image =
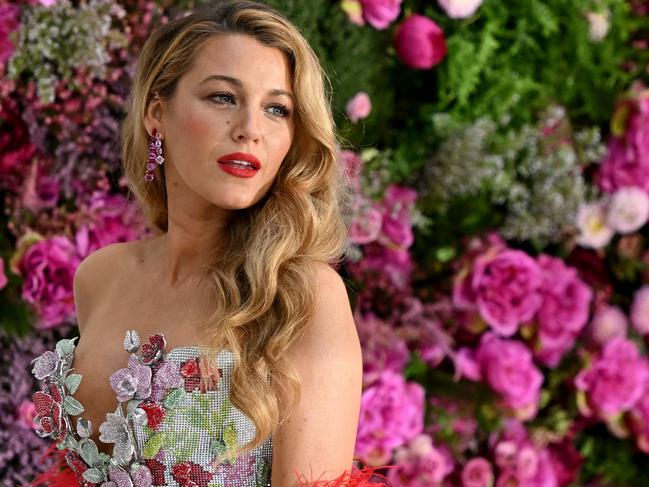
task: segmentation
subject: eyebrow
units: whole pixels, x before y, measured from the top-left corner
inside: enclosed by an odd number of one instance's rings
[[[215,74],[206,77],[199,85],[199,86],[211,81],[217,80],[221,80],[229,83],[237,87],[242,88],[243,84],[239,79],[232,77],[224,75]],[[292,100],[294,99],[293,94],[287,91],[280,89],[273,89],[268,91],[270,95],[283,95],[288,97]]]

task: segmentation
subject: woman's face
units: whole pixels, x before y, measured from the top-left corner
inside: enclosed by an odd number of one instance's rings
[[[172,99],[155,102],[150,105],[145,122],[150,134],[154,126],[162,134],[168,194],[170,198],[179,193],[193,200],[197,198],[224,209],[242,209],[253,205],[265,195],[272,184],[279,168],[291,145],[294,134],[294,109],[288,60],[279,49],[265,46],[250,36],[227,34],[213,37],[197,53],[192,67],[179,81]],[[224,170],[224,165],[217,162],[221,157],[238,152],[253,155],[262,166],[249,177],[240,177]]]

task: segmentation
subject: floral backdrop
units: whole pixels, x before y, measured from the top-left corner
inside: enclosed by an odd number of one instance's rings
[[[649,230],[649,4],[648,0],[311,0],[307,10],[299,0],[267,0],[294,20],[312,43],[331,78],[336,122],[345,142],[339,153],[355,188],[350,250],[339,270],[348,284],[364,356],[364,387],[355,458],[363,465],[397,465],[384,471],[391,486],[537,487],[649,485]],[[0,478],[5,486],[21,485],[49,465],[41,454],[52,441],[35,434],[40,419],[30,398],[36,389],[30,361],[61,338],[77,336],[72,279],[81,259],[104,245],[141,238],[149,232],[125,187],[116,145],[137,55],[152,28],[195,7],[193,2],[89,0],[0,0],[0,245]]]

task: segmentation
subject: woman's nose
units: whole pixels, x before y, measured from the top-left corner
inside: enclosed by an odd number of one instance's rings
[[[258,110],[256,111],[252,108],[242,108],[239,112],[233,128],[233,138],[238,141],[243,140],[257,141],[261,136],[260,123],[259,117],[264,116]]]

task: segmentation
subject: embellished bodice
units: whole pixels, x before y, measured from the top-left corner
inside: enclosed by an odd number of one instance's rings
[[[66,450],[66,461],[75,473],[81,485],[108,487],[141,487],[164,486],[199,487],[270,487],[272,456],[272,441],[270,437],[251,452],[235,456],[233,448],[254,438],[255,428],[251,420],[230,403],[229,396],[230,377],[234,364],[233,353],[225,349],[218,352],[215,362],[205,359],[197,346],[178,347],[165,352],[166,343],[163,334],[152,335],[147,343],[141,344],[137,332],[132,330],[126,333],[124,347],[131,354],[127,366],[114,372],[110,378],[110,385],[117,395],[118,406],[99,427],[99,441],[114,444],[112,456],[100,452],[91,437],[93,425],[81,416],[85,407],[73,397],[83,377],[73,372],[73,363],[76,338],[59,340],[54,351],[47,351],[35,359],[32,372],[42,385],[42,390],[35,393],[33,399],[37,412],[36,422],[40,425],[39,435],[57,440],[57,449]]]

